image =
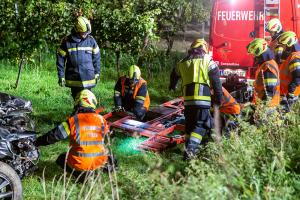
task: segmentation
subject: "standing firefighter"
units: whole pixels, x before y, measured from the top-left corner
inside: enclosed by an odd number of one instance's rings
[[[149,108],[150,104],[150,99],[147,88],[147,83],[141,76],[141,72],[138,66],[134,65],[130,65],[128,73],[128,76],[123,76],[119,78],[115,86],[114,93],[114,101],[116,110],[124,109],[127,111],[133,112],[138,120],[142,120],[145,116],[145,115]]]
[[[257,69],[255,73],[254,92],[253,102],[256,103],[258,99],[265,101],[269,101],[268,104],[269,107],[278,107],[280,100],[280,88],[279,71],[278,66],[274,59],[274,55],[272,51],[268,48],[267,43],[264,39],[258,38],[252,41],[247,47],[247,51],[255,57],[255,64],[257,65]]]
[[[287,98],[287,103],[290,105],[294,103],[297,100],[300,93],[300,46],[297,37],[295,33],[291,31],[289,31],[282,34],[279,39],[279,43],[284,46],[284,50],[283,57],[285,60],[280,66],[280,80],[281,78],[280,87],[280,94],[285,97]]]
[[[183,92],[185,109],[184,113],[185,117],[186,137],[186,142],[185,146],[184,159],[192,159],[199,151],[200,144],[204,136],[209,132],[212,127],[210,112],[211,100],[210,85],[215,93],[215,99],[214,101],[217,106],[221,104],[222,94],[222,88],[219,74],[219,70],[216,64],[208,54],[208,45],[204,39],[197,39],[192,44],[187,56],[177,64],[176,68],[174,68],[171,74],[171,79],[169,88],[174,90],[180,77],[182,80],[182,88]]]
[[[55,162],[64,169],[65,159],[66,161],[67,171],[72,172],[73,168],[75,171],[74,175],[77,176],[82,172],[91,171],[104,166],[107,162],[111,160],[105,147],[104,140],[109,129],[105,119],[100,115],[95,113],[95,109],[97,104],[97,100],[94,94],[86,89],[79,92],[75,100],[74,109],[74,115],[65,122],[62,123],[58,126],[44,135],[37,138],[36,145],[39,146],[43,146],[55,143],[68,137],[70,137],[70,144],[69,142],[70,149],[68,153],[61,154]]]
[[[98,46],[94,38],[90,35],[91,31],[91,26],[89,20],[84,17],[80,16],[75,20],[75,25],[70,35],[64,38],[60,46],[57,51],[57,66],[59,82],[58,82],[60,86],[70,87],[73,99],[75,99],[77,93],[84,89],[90,89],[94,87],[99,80],[100,76],[100,51]]]
[[[266,31],[270,33],[272,39],[270,44],[270,48],[274,50],[275,60],[279,66],[283,60],[282,56],[284,48],[283,45],[279,44],[278,41],[281,34],[285,32],[284,31],[281,23],[279,19],[275,18],[272,18],[266,25]]]

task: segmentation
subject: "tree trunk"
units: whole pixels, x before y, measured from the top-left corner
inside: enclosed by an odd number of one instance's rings
[[[120,77],[120,53],[121,55],[120,51],[116,51],[115,54],[116,52],[116,65],[118,77]]]
[[[147,75],[148,79],[148,80],[152,80],[153,76],[151,68],[152,69],[153,68],[153,64],[151,63],[150,62],[147,68],[147,72],[148,76]]]
[[[140,55],[137,62],[137,64],[140,68],[142,66],[145,60],[144,55],[149,42],[149,38],[148,35],[144,38],[143,43],[143,45],[141,50]]]
[[[17,79],[15,85],[15,89],[17,89],[19,82],[20,77],[22,68],[23,68],[25,62],[25,58],[23,54],[21,57],[21,59],[19,65],[19,69]]]
[[[173,46],[174,41],[174,37],[173,36],[169,36],[166,38],[167,42],[167,47],[166,56],[169,56]]]
[[[39,59],[38,57],[39,63],[39,67],[41,67],[42,59],[42,54],[40,50],[39,53]]]

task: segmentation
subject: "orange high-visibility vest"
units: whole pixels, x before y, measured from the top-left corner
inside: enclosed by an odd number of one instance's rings
[[[236,101],[225,88],[222,87],[223,96],[222,99],[220,108],[219,108],[221,113],[230,114],[240,114],[240,106]]]
[[[264,80],[264,75],[263,75],[266,70],[270,70],[277,78],[277,80],[274,87],[275,87],[275,93],[270,102],[268,106],[271,107],[275,107],[279,105],[280,101],[280,87],[279,72],[277,63],[273,60],[269,60],[271,61],[267,61],[260,65],[258,67],[255,74],[255,80],[253,85],[254,87],[254,92],[253,103],[256,103],[256,100],[257,98],[262,99],[266,94],[266,90]]]
[[[135,86],[133,93],[133,99],[136,99],[137,94],[140,88],[143,84],[147,84],[147,82],[142,78],[140,78],[138,82]],[[147,92],[144,102],[143,107],[147,110],[149,110],[150,104],[150,99],[148,91]],[[121,83],[122,87],[121,96],[124,97],[125,95],[125,86],[126,76],[122,76],[124,77],[121,77]]]
[[[70,133],[70,149],[67,160],[67,164],[71,167],[77,170],[83,171],[88,170],[93,170],[98,168],[104,165],[107,161],[107,155],[105,154],[104,137],[108,130],[108,127],[104,118],[96,113],[79,113],[70,118],[69,117]]]
[[[288,90],[289,84],[291,83],[292,79],[292,75],[289,69],[290,65],[291,62],[295,59],[300,59],[300,52],[293,52],[280,66],[280,95],[284,96],[288,94],[289,93]],[[298,86],[294,92],[295,97],[296,96],[299,96],[300,92],[300,86]]]

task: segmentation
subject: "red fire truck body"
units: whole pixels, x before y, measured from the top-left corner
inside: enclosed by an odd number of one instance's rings
[[[253,66],[253,57],[247,54],[246,46],[255,38],[259,37],[270,40],[269,34],[265,30],[265,23],[274,17],[279,18],[285,31],[291,30],[299,34],[300,32],[300,0],[214,0],[214,2],[211,16],[210,45],[210,52],[213,58],[219,65],[221,74],[224,78],[231,73],[238,74],[239,78],[254,79],[255,69]]]

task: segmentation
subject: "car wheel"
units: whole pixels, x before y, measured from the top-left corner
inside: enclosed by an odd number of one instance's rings
[[[7,164],[2,162],[0,162],[0,200],[18,200],[22,199],[22,186],[21,181],[18,175],[14,170],[14,169]]]

